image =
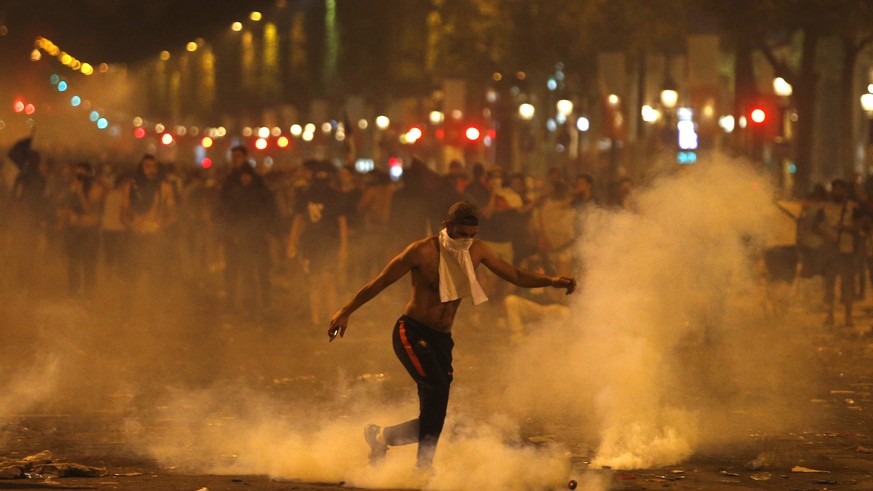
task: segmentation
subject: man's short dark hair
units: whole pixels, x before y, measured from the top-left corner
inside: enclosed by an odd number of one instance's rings
[[[474,204],[467,201],[458,201],[451,206],[449,210],[445,221],[454,225],[461,225],[478,226],[480,214],[478,208]]]

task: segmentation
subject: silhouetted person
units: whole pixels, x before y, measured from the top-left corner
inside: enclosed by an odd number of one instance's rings
[[[40,237],[44,235],[51,220],[52,206],[48,198],[48,177],[50,169],[48,162],[44,161],[36,150],[30,150],[27,154],[25,166],[16,178],[12,189],[10,226],[12,233],[11,245],[13,250],[12,259],[12,270],[16,272],[13,278],[20,286],[31,287],[33,281],[38,275],[39,263],[36,258],[40,255]]]
[[[338,274],[345,266],[348,256],[348,231],[346,218],[340,192],[331,186],[331,179],[336,167],[325,161],[312,161],[307,164],[312,168],[313,174],[312,183],[298,194],[294,217],[292,223],[287,253],[288,259],[296,259],[299,253],[304,262],[304,270],[307,276],[310,311],[310,319],[313,324],[319,324],[328,313],[328,306],[336,303]]]
[[[838,276],[841,280],[841,300],[845,308],[845,326],[853,326],[852,309],[854,297],[854,279],[855,269],[854,258],[856,243],[856,216],[858,208],[856,203],[848,199],[848,186],[845,181],[838,179],[833,181],[829,200],[818,213],[817,228],[823,239],[822,253],[824,258],[823,269],[825,284],[825,303],[828,313],[825,321],[826,325],[834,325],[835,284]]]
[[[149,293],[157,294],[163,289],[165,294],[167,285],[166,281],[169,276],[165,260],[165,230],[176,218],[176,203],[174,193],[170,185],[163,178],[162,170],[155,156],[146,153],[139,163],[132,180],[128,182],[122,196],[121,217],[130,232],[130,257],[131,277],[135,284],[144,277],[148,280]]]
[[[274,196],[262,179],[257,179],[255,169],[249,165],[242,165],[238,171],[239,185],[230,187],[226,196],[227,203],[224,211],[226,256],[225,280],[229,304],[233,306],[239,301],[242,293],[248,293],[251,298],[247,299],[246,304],[252,312],[259,307],[270,308],[272,300],[270,276],[271,258],[269,248],[269,236],[276,229],[278,214]]]
[[[74,176],[65,205],[59,212],[64,228],[64,236],[68,261],[69,292],[73,297],[84,293],[87,297],[92,295],[96,284],[96,277],[100,239],[100,228],[103,202],[107,193],[102,183],[96,179],[93,167],[87,161],[75,165]]]

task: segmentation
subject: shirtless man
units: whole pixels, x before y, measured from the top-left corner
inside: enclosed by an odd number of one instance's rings
[[[420,403],[420,414],[418,418],[393,426],[383,427],[368,424],[363,432],[370,449],[370,464],[378,464],[384,459],[389,446],[419,443],[416,467],[421,470],[430,469],[438,439],[445,421],[450,385],[453,379],[451,330],[454,318],[463,297],[471,296],[475,305],[487,300],[475,278],[475,268],[481,263],[498,276],[520,287],[533,288],[549,286],[566,289],[568,295],[576,289],[574,278],[543,275],[518,269],[501,259],[486,245],[475,237],[479,230],[479,211],[470,202],[456,202],[450,209],[440,234],[415,241],[388,263],[384,270],[360,290],[349,303],[333,315],[328,333],[332,341],[336,335],[344,336],[352,313],[410,271],[412,279],[412,294],[393,330],[394,352],[417,384]]]

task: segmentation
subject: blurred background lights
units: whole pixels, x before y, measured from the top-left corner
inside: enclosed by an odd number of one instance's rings
[[[108,120],[105,118],[99,118],[97,122],[97,127],[100,129],[104,129],[108,127]]]
[[[165,145],[169,145],[173,143],[174,138],[173,137],[170,133],[163,133],[161,137],[161,143]]]
[[[242,30],[242,23],[237,21],[237,22],[232,23],[231,28],[233,31],[238,32]]]
[[[136,129],[135,127],[134,134],[135,138],[140,139],[144,138],[146,135],[146,131],[145,129],[141,127],[137,127]]]
[[[53,85],[57,84],[60,80],[60,79],[59,75],[55,74],[52,74],[50,77],[50,83]]]
[[[751,115],[751,120],[756,123],[763,123],[766,118],[766,114],[762,109],[758,108],[757,108],[752,111]]]
[[[262,127],[257,130],[257,134],[259,138],[266,138],[270,136],[270,129],[266,127]]]
[[[358,128],[362,129],[360,130],[365,130],[368,128],[369,124],[367,120],[365,119],[360,119],[358,122]]]
[[[163,52],[162,50],[159,56],[160,60],[166,61],[170,59],[171,55],[169,51],[165,50]]]
[[[57,88],[59,92],[63,92],[67,90],[68,86],[67,87],[67,82],[63,81],[59,81],[57,85]]]
[[[286,148],[289,144],[289,140],[286,136],[282,136],[277,139],[277,145],[281,148]]]
[[[275,137],[277,137],[281,135],[281,128],[277,127],[273,127],[270,131],[270,134]]]
[[[553,78],[549,78],[547,82],[547,86],[548,90],[552,91],[556,90],[558,85],[556,80]]]
[[[73,107],[78,107],[81,103],[81,98],[78,96],[72,96],[70,102]]]
[[[186,49],[187,51],[192,52],[196,51],[198,47],[196,42],[191,41],[193,42],[187,42]]]
[[[641,117],[644,122],[651,123],[655,122],[659,119],[660,115],[659,111],[655,109],[651,106],[647,104],[641,107]]]
[[[390,120],[387,116],[381,115],[375,119],[376,124],[379,129],[383,130],[387,129],[390,124]]]
[[[582,116],[577,119],[576,124],[576,128],[581,132],[587,132],[590,128],[590,122],[587,117]]]
[[[298,124],[293,124],[290,128],[290,133],[294,136],[299,136],[303,133],[303,128]]]
[[[93,122],[96,122],[100,117],[99,112],[95,110],[93,111],[91,111],[89,115],[89,119]]]
[[[719,126],[727,133],[731,133],[735,128],[735,118],[731,115],[726,115],[719,118]]]
[[[406,134],[406,139],[408,143],[413,143],[417,142],[421,138],[423,134],[421,129],[417,127],[411,127]]]
[[[791,96],[793,92],[793,88],[784,78],[780,77],[774,78],[772,83],[774,92],[777,96],[783,97],[787,97]]]
[[[267,138],[262,137],[257,139],[255,143],[255,147],[259,150],[263,150],[267,148],[268,143],[266,139]]]
[[[30,104],[26,104],[24,108],[24,112],[29,115],[33,114],[35,111],[35,107],[34,105],[29,103]]]
[[[534,117],[535,113],[535,108],[532,104],[524,103],[519,106],[519,116],[524,120],[530,120]]]
[[[263,18],[261,13],[257,11],[252,11],[249,16],[250,20],[255,21],[259,21]]]

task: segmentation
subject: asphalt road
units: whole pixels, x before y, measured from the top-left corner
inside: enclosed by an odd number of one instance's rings
[[[0,479],[0,489],[56,488],[146,490],[283,490],[392,489],[376,479],[361,478],[367,460],[356,414],[367,410],[354,404],[355,394],[376,393],[378,400],[397,403],[399,417],[414,413],[414,390],[391,353],[389,335],[400,296],[391,294],[360,318],[346,338],[328,344],[324,326],[311,326],[299,320],[303,314],[301,303],[285,303],[266,315],[235,312],[222,306],[221,296],[201,290],[197,308],[152,304],[121,311],[112,308],[111,294],[87,305],[68,301],[10,299],[3,307],[4,341],[0,361],[7,390],[0,407],[0,459],[19,459],[48,449],[57,461],[106,468],[102,477]],[[866,336],[873,318],[861,305],[854,328],[822,328],[820,314],[793,308],[782,322],[792,327],[776,336],[747,339],[749,343],[789,342],[815,376],[786,400],[801,416],[790,422],[770,427],[759,418],[746,423],[742,408],[724,423],[725,439],[708,439],[678,464],[642,470],[592,468],[598,435],[579,436],[554,421],[525,421],[516,427],[517,437],[512,451],[526,452],[554,444],[564,449],[563,473],[543,480],[519,480],[518,489],[566,489],[569,478],[579,481],[579,489],[777,489],[782,490],[873,489],[873,394],[873,339]],[[298,426],[264,426],[260,441],[239,443],[277,465],[238,465],[242,455],[222,448],[206,452],[196,445],[215,431],[242,439],[249,420],[241,416],[263,411],[276,420],[292,419],[304,427],[308,416],[295,412],[303,400],[306,407],[336,415],[340,430],[355,428],[354,434],[338,446],[324,445],[342,455],[343,467],[333,474],[337,479],[317,479],[300,469],[320,468],[321,462],[296,459],[297,467],[282,467],[282,453],[292,447],[276,447],[270,433]],[[456,378],[449,418],[453,434],[463,433],[463,426],[453,422],[489,391],[489,359],[508,349],[509,341],[486,330],[468,329],[456,332]],[[517,489],[496,473],[492,486],[475,479],[443,481],[442,489]],[[414,453],[393,454],[392,474],[413,464]],[[483,320],[468,312],[459,319],[459,326],[474,326]],[[519,461],[508,460],[503,464],[508,474]],[[225,460],[230,464],[203,466],[204,461]],[[273,405],[266,409],[259,404],[268,398]],[[204,400],[204,387],[214,395]],[[489,422],[487,413],[475,416]],[[752,400],[757,394],[740,394]]]

